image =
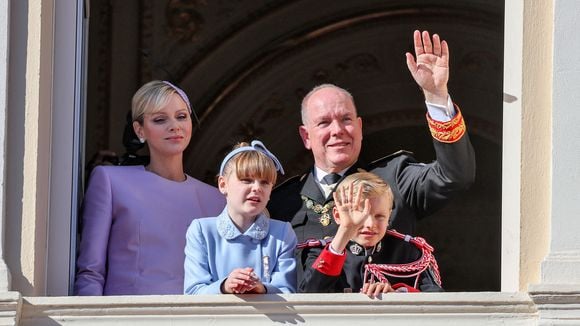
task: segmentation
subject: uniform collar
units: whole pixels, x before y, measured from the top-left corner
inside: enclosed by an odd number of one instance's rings
[[[227,240],[231,240],[236,238],[242,235],[245,235],[253,239],[260,240],[264,239],[267,235],[269,231],[269,219],[264,213],[260,213],[252,225],[242,234],[232,221],[227,212],[227,205],[222,212],[217,218],[217,231],[223,238]]]

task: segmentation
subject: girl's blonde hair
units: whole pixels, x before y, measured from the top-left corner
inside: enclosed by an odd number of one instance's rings
[[[255,150],[248,151],[244,151],[237,154],[226,162],[223,171],[223,175],[226,176],[232,173],[236,173],[237,178],[241,180],[247,178],[253,178],[265,180],[272,184],[275,184],[277,177],[277,171],[276,166],[273,160],[263,152]],[[249,144],[245,142],[240,142],[233,148],[234,150],[241,147],[249,146]]]

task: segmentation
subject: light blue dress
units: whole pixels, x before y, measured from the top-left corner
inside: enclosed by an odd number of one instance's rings
[[[187,231],[186,240],[184,269],[185,269],[184,294],[221,294],[220,287],[222,283],[234,269],[252,267],[266,288],[267,293],[296,293],[296,262],[294,256],[297,239],[291,225],[287,222],[272,220],[263,214],[259,215],[256,220],[244,234],[240,232],[229,217],[226,207],[219,216],[193,220]]]

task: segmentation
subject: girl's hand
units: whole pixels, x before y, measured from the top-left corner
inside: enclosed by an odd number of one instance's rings
[[[264,294],[266,293],[266,289],[264,285],[261,281],[258,280],[255,287],[247,291],[246,293],[255,294]]]
[[[263,286],[254,272],[253,268],[248,267],[246,268],[241,268],[235,269],[230,273],[228,277],[225,281],[222,286],[222,292],[229,294],[242,294],[254,289],[259,285]]]

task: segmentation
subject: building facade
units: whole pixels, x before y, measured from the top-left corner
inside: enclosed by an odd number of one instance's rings
[[[198,297],[170,296],[79,298],[67,296],[73,268],[77,212],[83,185],[81,176],[85,153],[80,150],[85,141],[87,88],[88,1],[49,0],[45,1],[1,1],[0,6],[0,180],[0,312],[0,325],[110,324],[188,324],[194,321],[228,324],[234,322],[261,324],[285,323],[303,324],[369,324],[384,320],[396,324],[455,324],[574,325],[580,323],[580,221],[575,215],[579,212],[580,151],[576,149],[580,139],[580,113],[575,106],[580,100],[580,43],[576,37],[575,16],[580,10],[580,2],[573,0],[524,0],[504,1],[502,149],[501,162],[501,250],[500,292],[451,292],[440,294],[394,294],[373,301],[359,294],[331,295],[202,296]],[[477,5],[485,6],[485,1],[472,1]]]

